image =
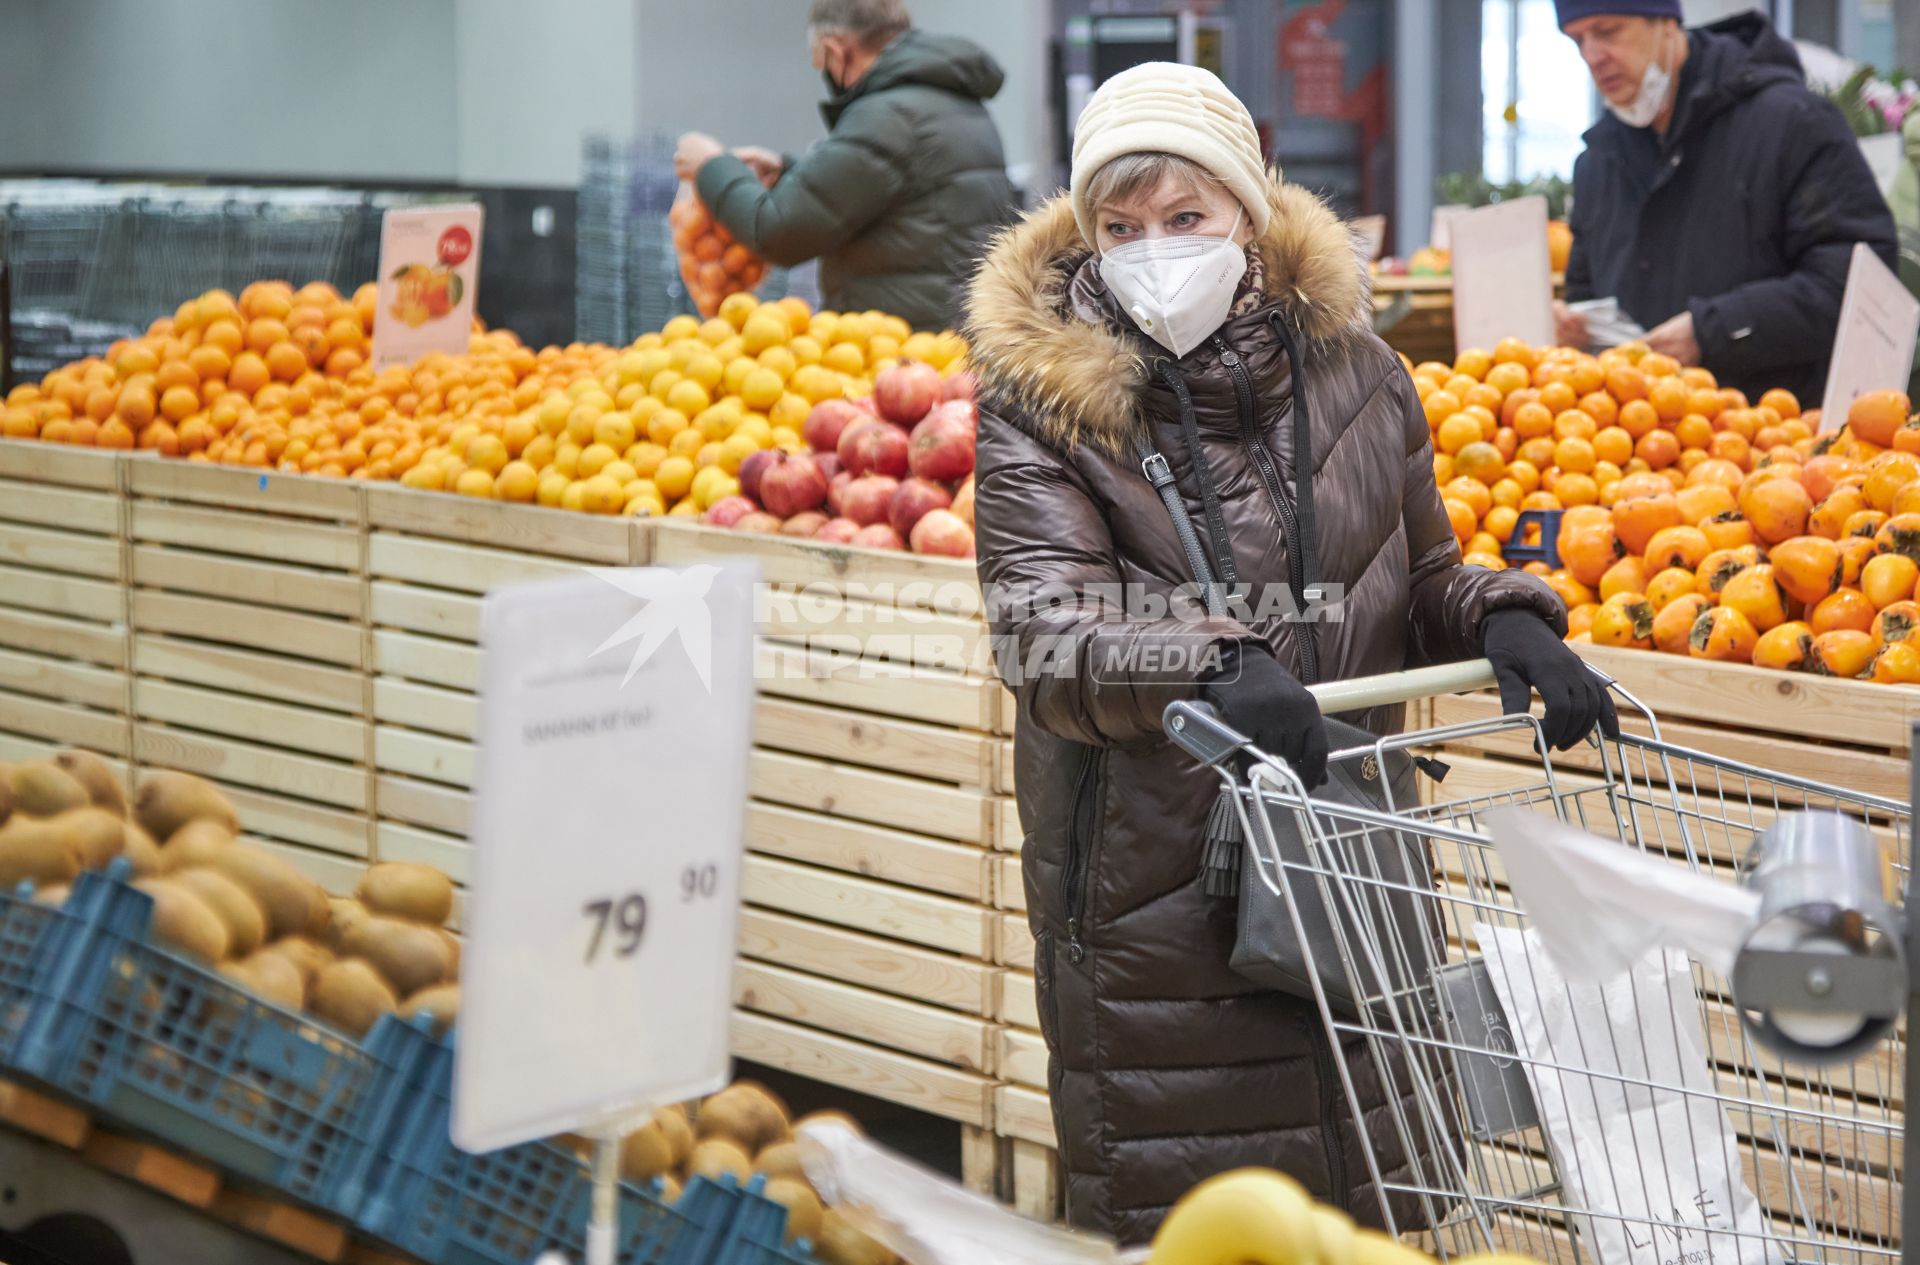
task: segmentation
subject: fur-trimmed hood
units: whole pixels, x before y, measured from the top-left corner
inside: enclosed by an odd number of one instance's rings
[[[970,286],[966,304],[971,363],[981,380],[985,400],[1016,403],[1048,441],[1067,448],[1084,441],[1114,451],[1140,422],[1140,406],[1149,371],[1136,340],[1105,324],[1090,322],[1075,313],[1068,294],[1076,274],[1092,252],[1079,232],[1069,199],[1064,194],[1044,204],[997,238]],[[1274,175],[1269,183],[1270,226],[1253,247],[1264,263],[1266,293],[1306,339],[1303,358],[1315,347],[1372,331],[1371,289],[1367,263],[1354,235],[1318,197]]]

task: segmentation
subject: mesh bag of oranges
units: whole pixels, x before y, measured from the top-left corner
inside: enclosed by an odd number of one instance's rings
[[[753,291],[766,276],[767,266],[764,259],[734,238],[725,227],[715,221],[689,182],[683,182],[669,215],[682,278],[699,313],[709,319],[716,315],[722,302],[733,294]]]

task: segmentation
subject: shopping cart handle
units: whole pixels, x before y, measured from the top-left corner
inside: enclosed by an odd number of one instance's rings
[[[1484,658],[1367,677],[1317,684],[1309,687],[1323,713],[1335,714],[1494,687],[1497,683],[1491,664]]]
[[[1216,765],[1245,746],[1248,739],[1226,725],[1212,705],[1193,701],[1177,701],[1167,705],[1163,713],[1163,729],[1174,742],[1203,764]]]

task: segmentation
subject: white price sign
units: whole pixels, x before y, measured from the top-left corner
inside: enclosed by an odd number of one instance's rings
[[[1547,240],[1547,202],[1538,196],[1515,199],[1460,214],[1451,223],[1456,350],[1479,347],[1490,350],[1503,338],[1513,337],[1538,346],[1554,342],[1551,265]]]
[[[496,589],[483,607],[481,728],[473,803],[473,874],[468,902],[452,1133],[457,1145],[476,1152],[619,1121],[638,1107],[693,1098],[726,1084],[754,682],[752,653],[754,566],[616,570]]]
[[[1896,275],[1865,244],[1855,244],[1822,406],[1821,429],[1828,432],[1840,428],[1854,399],[1868,391],[1903,388],[1907,384],[1920,327],[1920,300],[1911,294]]]

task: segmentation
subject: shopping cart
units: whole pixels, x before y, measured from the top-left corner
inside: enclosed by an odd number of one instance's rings
[[[1535,718],[1518,716],[1429,728],[1332,753],[1332,763],[1398,760],[1451,743],[1533,750],[1534,764],[1514,764],[1512,786],[1448,800],[1443,780],[1413,803],[1393,802],[1393,778],[1378,778],[1384,803],[1368,809],[1308,794],[1285,762],[1251,749],[1201,704],[1172,704],[1164,720],[1169,737],[1221,775],[1246,839],[1242,885],[1264,884],[1297,936],[1342,1086],[1365,1138],[1366,1164],[1388,1228],[1444,1257],[1506,1249],[1569,1265],[1758,1265],[1762,1262],[1863,1262],[1899,1256],[1904,1030],[1897,1028],[1825,1068],[1786,1062],[1751,1039],[1725,978],[1666,950],[1617,986],[1569,985],[1545,959],[1510,891],[1483,818],[1506,805],[1529,809],[1699,872],[1737,878],[1757,836],[1785,811],[1834,810],[1870,827],[1905,880],[1911,806],[1665,743],[1650,708],[1612,682],[1623,715],[1648,736],[1593,737],[1570,758],[1549,752]],[[1487,688],[1494,679],[1482,661],[1314,688],[1328,714]],[[1393,1107],[1363,1117],[1355,1087],[1377,1075]]]

